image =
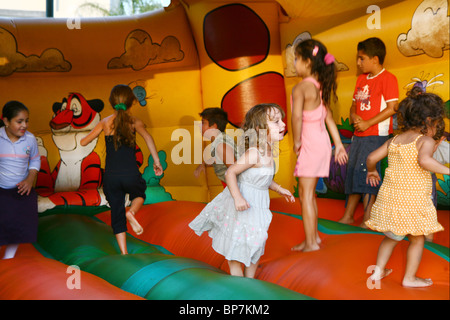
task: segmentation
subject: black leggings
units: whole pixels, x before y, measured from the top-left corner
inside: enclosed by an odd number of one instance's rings
[[[130,201],[138,197],[146,198],[145,191],[147,186],[140,173],[138,174],[131,174],[121,173],[119,174],[105,174],[103,182],[104,187],[103,187],[105,195],[111,209],[111,224],[114,234],[122,233],[127,231],[127,223],[125,207],[125,197],[128,193]]]

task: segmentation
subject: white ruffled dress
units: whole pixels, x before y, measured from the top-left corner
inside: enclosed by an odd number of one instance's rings
[[[273,166],[264,166],[256,168],[250,168],[243,172],[238,177],[238,185],[242,195],[250,205],[250,208],[244,211],[236,211],[233,198],[227,187],[209,203],[205,207],[201,212],[188,226],[194,230],[196,234],[200,236],[203,232],[208,231],[209,235],[212,239],[212,246],[214,250],[225,257],[227,261],[236,260],[246,265],[247,267],[258,262],[260,258],[264,253],[265,244],[268,236],[268,229],[272,219],[272,214],[269,209],[270,201],[268,188],[272,182],[274,173]]]

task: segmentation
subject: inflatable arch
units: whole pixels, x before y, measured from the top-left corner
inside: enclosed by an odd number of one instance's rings
[[[11,100],[20,100],[30,109],[30,131],[36,135],[41,153],[41,169],[35,186],[39,196],[40,225],[38,243],[33,246],[22,246],[15,261],[0,261],[0,296],[7,299],[63,297],[61,288],[45,295],[35,291],[21,292],[18,287],[35,286],[35,282],[23,282],[15,268],[27,261],[40,275],[56,273],[71,264],[79,265],[84,276],[89,277],[89,288],[82,292],[86,298],[137,299],[186,299],[183,295],[167,295],[168,288],[181,281],[176,275],[139,289],[132,281],[145,279],[146,270],[158,270],[162,275],[183,269],[190,281],[215,281],[228,290],[243,285],[228,279],[226,263],[208,249],[208,238],[195,239],[186,225],[223,188],[210,167],[198,179],[192,174],[202,159],[203,149],[208,143],[202,139],[197,123],[204,108],[221,107],[229,113],[229,130],[238,129],[247,110],[259,102],[277,102],[286,112],[287,133],[278,150],[276,181],[296,192],[297,182],[292,175],[295,162],[290,132],[290,91],[298,80],[292,67],[292,47],[299,41],[312,37],[321,40],[336,58],[338,69],[338,102],[331,107],[341,135],[350,149],[353,130],[348,118],[354,86],[358,72],[355,59],[357,42],[372,36],[381,38],[387,46],[386,68],[397,76],[401,100],[412,85],[421,85],[426,91],[439,94],[446,102],[446,136],[449,130],[449,27],[448,2],[444,0],[428,0],[340,1],[339,6],[332,1],[306,1],[276,0],[248,1],[173,0],[167,8],[131,17],[84,18],[76,25],[65,19],[0,19],[0,106]],[[328,248],[305,257],[285,250],[302,237],[300,205],[288,206],[271,193],[274,219],[270,230],[266,253],[257,274],[259,280],[249,281],[247,297],[258,299],[360,299],[449,299],[448,263],[449,259],[449,175],[436,175],[436,192],[439,219],[447,231],[435,235],[435,243],[427,245],[423,266],[436,283],[422,295],[401,288],[396,277],[387,281],[386,290],[368,290],[366,267],[373,264],[380,235],[352,226],[343,226],[335,222],[343,212],[345,168],[332,163],[329,179],[324,179],[317,191],[320,198],[320,228]],[[163,177],[155,177],[151,171],[153,161],[145,147],[136,149],[137,160],[148,186],[145,208],[138,215],[146,230],[140,239],[131,240],[136,250],[128,257],[116,257],[110,238],[104,231],[109,211],[102,189],[105,148],[102,136],[84,148],[79,145],[80,138],[102,118],[112,113],[108,100],[110,89],[118,83],[130,84],[138,100],[132,112],[145,122],[156,143],[165,170]],[[119,266],[129,271],[130,279],[109,277],[98,270],[103,263]],[[449,143],[445,140],[436,156],[445,164],[449,164]],[[359,259],[357,264],[343,264],[342,270],[328,261],[343,259]],[[275,286],[273,297],[260,295],[258,287]],[[72,239],[70,233],[80,231],[88,240]],[[354,246],[353,254],[339,257],[346,246]],[[244,298],[225,294],[211,296],[218,299]],[[392,263],[402,271],[405,261],[398,259]],[[349,281],[344,274],[358,274],[356,281]],[[72,299],[83,296],[73,291],[65,297]],[[200,288],[192,297],[204,298]],[[2,285],[14,277],[15,281],[6,287]],[[56,281],[46,280],[49,289]],[[337,285],[342,291],[329,289]],[[138,139],[138,147],[146,144]],[[178,285],[190,286],[188,281]],[[93,238],[93,232],[102,234]]]

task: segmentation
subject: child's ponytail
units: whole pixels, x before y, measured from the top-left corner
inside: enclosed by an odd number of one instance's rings
[[[119,146],[123,145],[133,147],[135,146],[135,136],[133,131],[131,130],[132,126],[132,117],[126,111],[131,107],[133,103],[136,99],[132,90],[129,86],[125,85],[116,85],[112,90],[109,100],[113,108],[117,111],[117,115],[113,122],[114,134],[113,138],[115,149],[117,150]]]

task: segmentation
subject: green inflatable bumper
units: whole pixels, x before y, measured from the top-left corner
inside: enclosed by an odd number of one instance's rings
[[[259,280],[231,276],[218,269],[197,260],[175,256],[160,246],[152,245],[130,236],[127,237],[128,255],[121,255],[115,238],[109,226],[92,218],[80,215],[69,215],[65,214],[40,217],[37,247],[46,256],[57,260],[68,265],[76,265],[82,270],[93,274],[126,291],[148,299],[173,300],[307,300],[312,298],[271,283]]]

